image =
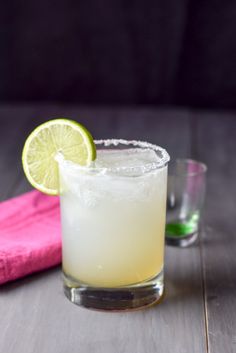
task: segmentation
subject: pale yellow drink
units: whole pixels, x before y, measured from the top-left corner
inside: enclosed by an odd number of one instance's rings
[[[116,287],[137,284],[157,276],[163,270],[164,252],[164,238],[166,205],[167,165],[160,168],[145,168],[159,161],[156,154],[153,150],[128,149],[124,150],[98,150],[97,158],[91,170],[78,167],[71,162],[63,161],[60,165],[61,195],[61,211],[63,254],[63,271],[71,279],[91,286],[104,287]]]

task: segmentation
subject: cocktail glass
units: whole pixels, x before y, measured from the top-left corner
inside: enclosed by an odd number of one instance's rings
[[[61,212],[64,291],[66,295],[73,303],[90,308],[106,310],[122,310],[135,309],[153,304],[161,298],[163,293],[164,236],[165,232],[167,176],[167,165],[170,157],[165,150],[160,147],[144,142],[120,140],[96,140],[97,158],[90,167],[83,167],[66,160],[60,155],[58,159],[60,182],[60,198]]]
[[[193,244],[198,238],[205,195],[206,187],[206,180],[207,166],[201,162],[189,159],[177,159],[170,167],[168,180],[167,213],[166,238],[166,244],[181,247],[187,247]]]

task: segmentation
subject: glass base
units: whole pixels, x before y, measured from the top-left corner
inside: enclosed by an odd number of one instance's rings
[[[67,298],[72,302],[83,307],[92,309],[110,311],[135,310],[147,307],[159,302],[163,295],[164,286],[163,283],[163,271],[156,276],[156,277],[141,283],[135,285],[113,288],[94,287],[86,285],[75,280],[63,273],[64,285],[64,292]]]
[[[167,245],[174,246],[183,247],[187,247],[193,244],[197,240],[198,236],[198,232],[195,232],[190,234],[181,236],[169,236],[167,233],[165,237],[165,242]]]

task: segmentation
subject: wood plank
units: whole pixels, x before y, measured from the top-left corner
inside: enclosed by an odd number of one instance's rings
[[[117,352],[138,352],[193,353],[206,352],[204,310],[200,255],[198,245],[188,249],[167,248],[165,270],[166,294],[164,301],[159,305],[144,311],[139,311],[131,313],[104,313],[87,310],[77,307],[69,302],[63,295],[59,269],[54,269],[22,279],[1,287],[0,307],[1,317],[5,319],[0,321],[0,329],[3,338],[0,342],[0,351],[11,353],[26,352],[45,353],[51,350],[59,353],[70,352]],[[186,112],[157,111],[124,109],[115,111],[108,109],[79,109],[75,107],[69,107],[52,106],[38,109],[36,113],[37,119],[30,125],[33,125],[43,117],[62,114],[78,119],[90,129],[96,137],[119,137],[144,139],[165,146],[172,156],[189,156],[191,151],[191,138],[189,116]],[[23,191],[26,184],[23,180],[17,187],[15,193]]]
[[[206,293],[205,292],[209,348],[209,353],[231,353],[236,352],[236,317],[235,313],[236,303],[236,256],[235,213],[235,191],[236,169],[236,159],[235,157],[236,145],[235,133],[236,129],[236,118],[235,114],[208,114],[200,113],[194,115],[197,147],[196,156],[208,165],[208,186],[207,199],[205,213],[205,230],[202,234],[201,240]]]
[[[0,136],[1,145],[0,152],[0,172],[1,178],[0,199],[3,200],[14,195],[13,191],[18,181],[22,178],[21,155],[24,140],[28,132],[27,125],[34,115],[34,108],[29,106],[22,105],[17,107],[6,105],[0,105],[0,125],[1,123]]]

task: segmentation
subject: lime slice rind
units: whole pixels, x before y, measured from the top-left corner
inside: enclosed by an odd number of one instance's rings
[[[58,164],[55,157],[58,152],[61,152],[65,158],[74,162],[80,165],[88,166],[96,157],[96,149],[91,135],[85,127],[75,121],[63,118],[48,121],[35,128],[28,137],[25,143],[22,154],[22,162],[24,171],[27,178],[33,187],[47,194],[54,195],[59,195],[59,189]]]

